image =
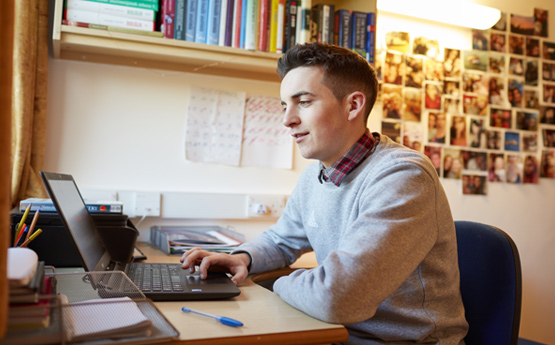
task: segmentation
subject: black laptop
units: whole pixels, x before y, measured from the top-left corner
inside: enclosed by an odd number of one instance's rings
[[[197,272],[191,275],[188,270],[182,269],[180,264],[175,263],[159,264],[153,264],[142,262],[121,263],[113,261],[84,202],[80,192],[72,176],[68,174],[41,172],[41,177],[50,196],[79,253],[84,269],[88,272],[119,270],[125,272],[146,297],[157,301],[202,300],[225,299],[239,295],[240,291],[225,273],[217,272],[209,272],[207,279],[202,280]]]

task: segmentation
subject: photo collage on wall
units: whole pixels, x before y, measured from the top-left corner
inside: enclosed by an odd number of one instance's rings
[[[503,13],[499,22],[489,30],[472,30],[472,51],[440,47],[437,41],[422,37],[414,38],[411,45],[410,34],[405,32],[386,32],[386,50],[376,54],[376,68],[381,84],[382,132],[396,141],[427,155],[441,178],[462,180],[462,194],[487,195],[489,183],[538,184],[541,178],[555,179],[555,41],[548,41],[548,11],[534,8],[534,15],[529,17]]]

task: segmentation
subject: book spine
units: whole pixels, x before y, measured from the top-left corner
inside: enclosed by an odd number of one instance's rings
[[[367,13],[362,12],[358,11],[354,11],[352,19],[352,31],[353,43],[352,50],[358,53],[362,56],[366,58],[366,49],[367,17]]]
[[[174,39],[185,40],[185,27],[186,25],[185,16],[186,0],[176,0],[175,7],[175,16],[174,35]]]
[[[329,43],[329,33],[330,23],[329,25],[330,19],[330,13],[329,11],[330,9],[328,5],[324,5],[323,8],[323,12],[321,30],[321,42],[325,43]]]
[[[187,41],[194,42],[195,40],[196,23],[198,8],[198,0],[187,0],[186,13],[185,40]]]
[[[235,0],[233,24],[232,41],[232,47],[236,48],[240,48],[241,32],[242,15],[243,3],[244,0]]]
[[[208,15],[209,0],[199,0],[197,11],[196,27],[195,34],[195,42],[200,43],[207,43],[207,37],[208,23],[207,19]]]
[[[329,5],[328,14],[327,12],[328,20],[328,32],[327,39],[329,44],[333,44],[334,40],[335,23],[334,16],[335,10],[335,6],[333,5]]]
[[[116,213],[121,214],[123,211],[123,206],[120,204],[113,204],[105,203],[107,204],[91,203],[86,203],[86,206],[90,213]],[[52,203],[31,203],[30,212],[34,212],[40,209],[41,212],[57,212],[56,206]],[[24,212],[29,203],[22,201],[19,206],[20,212]]]
[[[161,38],[163,37],[163,33],[159,31],[148,31],[133,29],[119,27],[85,23],[75,21],[71,21],[64,19],[61,24],[65,25],[81,27],[93,29],[104,30],[115,32],[134,34],[146,36],[158,37]]]
[[[257,46],[257,40],[258,12],[259,0],[248,0],[247,4],[248,8],[247,9],[247,13],[245,35],[245,45],[244,49],[255,50]]]
[[[277,31],[276,44],[276,52],[278,53],[282,53],[283,51],[284,34],[285,16],[285,0],[279,0],[278,7]]]
[[[235,0],[228,0],[226,27],[225,46],[231,47],[233,42],[232,43],[233,35],[234,12],[235,10]]]
[[[258,50],[263,51],[267,51],[267,45],[268,37],[267,33],[268,21],[268,13],[269,5],[271,0],[260,0],[259,9],[258,43]]]
[[[174,35],[175,8],[175,4],[176,0],[163,0],[162,9],[162,29],[164,37],[173,39]]]
[[[249,6],[251,6],[253,2],[253,0],[243,0],[241,15],[241,19],[240,40],[240,48],[245,49],[246,30],[248,15],[248,10]]]
[[[352,11],[343,9],[336,11],[336,16],[337,20],[336,23],[338,27],[335,28],[335,30],[338,34],[338,40],[336,44],[342,47],[349,48],[350,50],[350,45],[349,41],[351,36],[351,25]]]
[[[298,43],[305,43],[311,41],[311,36],[312,14],[312,0],[301,0],[301,13],[299,14],[301,17],[301,34],[299,38]]]
[[[269,52],[276,52],[277,42],[278,19],[279,4],[279,0],[271,0],[270,15],[270,23],[269,48]]]
[[[146,9],[142,9],[129,6],[114,5],[81,0],[67,0],[66,4],[66,8],[70,8],[78,10],[93,12],[104,14],[124,17],[134,19],[149,21],[155,21],[155,11]]]
[[[154,31],[155,27],[155,22],[151,21],[145,21],[109,15],[71,9],[66,9],[66,19],[70,21],[74,21],[83,23],[96,24],[126,28],[148,31]]]
[[[208,33],[207,44],[218,45],[219,41],[220,31],[219,29],[221,12],[221,0],[210,0],[209,3],[208,28]]]
[[[376,13],[370,11],[367,18],[368,19],[367,24],[367,41],[366,54],[366,58],[369,63],[374,64],[375,62],[375,45],[376,23]]]
[[[287,0],[286,5],[285,31],[284,43],[283,52],[285,52],[289,49],[295,45],[296,39],[297,29],[296,31],[297,25],[297,0]]]
[[[227,6],[228,0],[223,0],[221,1],[220,14],[219,35],[218,41],[218,45],[221,46],[225,46],[225,40],[227,21]]]
[[[317,4],[312,7],[312,13],[311,35],[310,42],[322,42],[323,19],[324,5],[322,4]]]
[[[156,12],[159,11],[159,4],[158,0],[83,0],[85,1],[105,4],[109,4],[123,6],[136,7],[134,8],[147,9],[152,10]]]

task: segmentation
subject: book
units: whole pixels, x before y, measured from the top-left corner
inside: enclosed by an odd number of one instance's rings
[[[162,0],[162,21],[161,28],[165,38],[174,38],[175,14],[175,6],[176,0]]]
[[[270,17],[269,26],[270,27],[269,34],[269,43],[268,52],[277,52],[277,40],[278,22],[279,0],[270,0],[270,5],[271,5],[269,9],[270,13]]]
[[[103,201],[85,200],[85,203],[90,213],[100,213],[123,214],[123,202],[119,201]],[[45,198],[29,198],[20,201],[19,208],[20,212],[24,212],[29,204],[30,206],[31,204],[30,211],[35,211],[39,209],[43,212],[57,212],[57,210],[51,199]]]
[[[327,19],[327,30],[328,32],[326,38],[327,36],[327,42],[325,43],[333,44],[335,27],[335,20],[334,16],[335,12],[335,5],[328,5],[328,8],[325,14]]]
[[[367,26],[368,16],[366,12],[357,11],[353,11],[352,22],[352,29],[351,35],[352,39],[351,48],[354,51],[358,53],[366,59],[367,33]]]
[[[233,32],[234,17],[235,5],[235,0],[228,0],[226,15],[227,16],[226,21],[226,26],[225,41],[224,45],[230,47],[232,46]]]
[[[86,1],[100,3],[116,5],[133,7],[143,9],[148,9],[152,10],[156,12],[159,11],[159,0],[84,0]]]
[[[209,0],[198,0],[197,11],[196,25],[195,34],[195,42],[200,43],[207,43],[208,18],[208,14]]]
[[[223,46],[225,46],[225,39],[227,23],[227,6],[228,0],[222,0],[221,2],[220,17],[219,32],[218,45]]]
[[[323,5],[323,10],[321,26],[321,42],[324,43],[331,43],[329,42],[330,32],[330,9],[329,5]]]
[[[286,52],[290,47],[294,46],[296,42],[297,26],[297,0],[286,0],[285,24],[284,33],[284,39],[283,52]]]
[[[258,26],[258,36],[257,49],[260,51],[268,51],[268,36],[269,8],[271,0],[260,0],[259,3],[258,19],[259,17]]]
[[[196,21],[197,17],[198,3],[199,0],[188,0],[186,6],[186,13],[185,40],[187,41],[194,42],[195,40]]]
[[[351,25],[352,11],[344,9],[339,10],[335,11],[335,24],[334,31],[335,33],[334,44],[346,48],[350,48],[349,42],[351,35]]]
[[[150,31],[155,31],[155,21],[147,21],[128,18],[86,11],[84,11],[68,8],[65,12],[65,18],[66,20],[92,24],[98,24],[139,30]]]
[[[241,15],[240,36],[240,41],[239,46],[241,49],[245,49],[246,28],[247,22],[247,14],[249,6],[252,6],[253,0],[243,0],[242,2]]]
[[[375,46],[376,24],[376,13],[370,11],[367,16],[367,38],[366,57],[367,61],[371,63],[375,63]]]
[[[155,10],[138,8],[129,6],[115,5],[104,3],[95,2],[83,0],[68,0],[64,3],[67,10],[68,8],[85,11],[93,12],[97,13],[124,17],[134,19],[149,21],[155,21],[156,17]]]
[[[10,329],[25,328],[41,328],[48,327],[50,323],[51,305],[56,302],[55,297],[50,296],[54,291],[54,277],[50,276],[45,277],[42,273],[42,279],[43,283],[36,285],[41,286],[40,295],[41,296],[37,303],[14,304],[10,305],[8,312],[8,326]]]
[[[186,0],[175,0],[175,11],[174,34],[174,39],[185,40],[185,29],[186,23],[185,18],[186,10]]]
[[[312,7],[311,16],[311,33],[310,42],[323,42],[323,38],[322,33],[323,35],[324,15],[324,6],[326,5],[321,4],[317,4]]]
[[[247,10],[245,30],[245,40],[244,49],[250,50],[254,50],[257,48],[258,18],[258,14],[259,0],[247,0]]]
[[[220,30],[219,31],[221,12],[221,0],[209,0],[208,22],[207,37],[207,44],[217,45],[219,44]]]
[[[243,1],[246,1],[244,0],[235,0],[233,17],[232,36],[232,47],[239,48],[240,48],[240,42],[241,36],[240,38],[241,31],[242,15]]]
[[[283,51],[284,36],[285,14],[285,0],[279,0],[278,5],[277,29],[276,46],[276,52],[278,53],[282,53]]]
[[[299,9],[298,15],[301,19],[300,30],[300,34],[297,39],[297,43],[303,43],[310,42],[311,40],[312,13],[312,0],[301,0],[300,11]]]
[[[159,31],[148,31],[140,30],[125,28],[103,25],[97,24],[85,23],[63,19],[62,22],[63,25],[75,26],[80,27],[94,29],[103,30],[115,32],[134,34],[146,36],[159,37],[163,37],[163,33]]]

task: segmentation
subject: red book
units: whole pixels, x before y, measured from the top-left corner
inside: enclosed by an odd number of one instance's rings
[[[234,12],[234,22],[233,31],[234,29],[233,38],[233,44],[232,46],[236,48],[240,48],[241,34],[242,12],[242,6],[243,0],[235,0],[235,4],[236,4]]]
[[[259,13],[259,30],[258,50],[263,51],[267,51],[268,43],[267,44],[268,36],[268,31],[267,33],[268,25],[268,21],[269,15],[268,17],[269,1],[271,0],[260,0]]]
[[[162,16],[163,34],[165,38],[174,38],[175,14],[175,0],[163,0],[162,7]]]

